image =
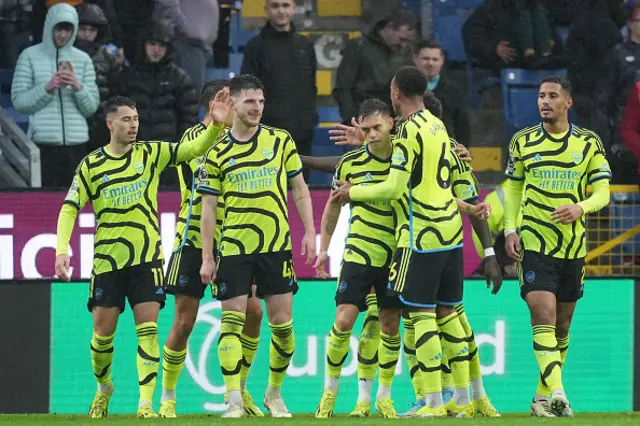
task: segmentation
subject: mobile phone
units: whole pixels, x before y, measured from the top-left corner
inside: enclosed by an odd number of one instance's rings
[[[71,61],[64,60],[59,62],[59,70],[70,71],[71,73],[72,69],[72,66],[70,62]]]

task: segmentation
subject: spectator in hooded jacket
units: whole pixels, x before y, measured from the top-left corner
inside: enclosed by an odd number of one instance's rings
[[[98,109],[99,97],[94,67],[91,58],[85,53],[73,46],[78,30],[78,16],[75,9],[67,4],[59,4],[50,8],[46,17],[43,33],[43,41],[24,50],[18,59],[12,85],[12,102],[16,110],[29,115],[29,126],[28,135],[40,148],[43,186],[68,187],[72,179],[77,165],[86,154],[86,143],[89,138],[87,120]]]
[[[342,53],[342,60],[337,71],[333,96],[338,104],[343,122],[348,123],[358,114],[358,105],[363,101],[370,98],[378,98],[391,106],[389,85],[397,70],[402,66],[413,65],[412,58],[412,43],[416,40],[418,33],[418,23],[416,17],[409,11],[402,9],[396,9],[385,17],[377,22],[369,33],[360,38],[349,40]]]
[[[173,62],[173,26],[167,21],[157,21],[152,23],[141,33],[142,49],[140,57],[144,59],[121,72],[117,77],[112,94],[126,96],[135,101],[139,115],[139,129],[138,134],[140,140],[158,140],[179,142],[183,133],[197,122],[199,109],[199,97],[193,86],[187,73]],[[164,174],[169,177],[161,177],[161,184],[178,186],[177,175]]]
[[[260,79],[264,86],[265,104],[262,122],[267,125],[287,130],[291,135],[296,145],[298,153],[302,155],[310,155],[313,132],[318,120],[317,114],[316,59],[313,43],[305,37],[297,33],[292,21],[296,6],[294,0],[265,0],[265,11],[270,18],[258,35],[251,39],[245,47],[241,73],[254,75]]]
[[[206,65],[218,33],[219,13],[218,0],[158,0],[154,11],[154,15],[168,20],[173,24],[176,30],[176,36],[174,42],[175,63],[182,68],[189,74],[196,91],[200,93],[205,81]]]
[[[99,91],[101,105],[111,97],[110,89],[114,82],[114,78],[123,69],[123,58],[108,49],[105,45],[109,37],[109,26],[106,16],[103,11],[98,5],[85,3],[75,7],[79,17],[79,28],[75,46],[89,55],[92,59],[96,73],[96,81]],[[105,117],[100,109],[89,121],[90,148],[95,148],[109,143],[109,132],[105,124]]]

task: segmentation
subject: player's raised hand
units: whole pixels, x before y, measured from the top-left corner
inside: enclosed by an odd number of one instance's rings
[[[513,232],[506,236],[505,249],[508,255],[515,260],[521,260],[521,249],[520,238],[516,232]]]
[[[212,122],[218,125],[225,124],[230,110],[233,106],[231,96],[228,88],[224,88],[218,92],[213,100],[209,104],[209,117],[211,118]]]
[[[61,254],[56,256],[55,267],[55,272],[58,277],[62,280],[68,282],[70,281],[69,271],[70,265],[70,256],[67,254]]]
[[[331,194],[331,202],[338,202],[343,206],[351,201],[349,193],[351,187],[351,183],[342,181],[335,181],[334,185],[334,189]]]
[[[470,152],[465,146],[461,144],[457,144],[454,148],[460,159],[461,160],[469,163],[473,160],[472,159]]]
[[[329,278],[330,277],[328,273],[327,273],[325,269],[325,265],[328,260],[328,253],[325,251],[321,251],[316,260],[314,267],[316,271],[318,277],[325,279]]]
[[[203,284],[208,285],[214,281],[216,277],[216,264],[214,259],[212,258],[209,259],[203,258],[203,260],[200,271],[201,281]]]
[[[564,224],[570,224],[578,220],[584,213],[581,206],[577,204],[571,204],[558,207],[551,215],[552,220],[557,223]]]
[[[316,236],[315,232],[306,232],[303,238],[302,243],[301,255],[306,257],[305,265],[311,265],[316,257]]]
[[[500,267],[497,260],[496,255],[487,256],[485,260],[485,273],[487,288],[491,288],[492,284],[493,284],[492,294],[497,294],[501,288],[503,279]]]
[[[365,139],[365,135],[356,119],[352,118],[351,122],[352,126],[348,126],[341,124],[335,125],[329,132],[330,136],[330,140],[335,142],[335,145],[340,146],[346,145],[358,147],[363,145]]]

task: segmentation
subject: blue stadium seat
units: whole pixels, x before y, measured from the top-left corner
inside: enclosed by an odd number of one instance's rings
[[[340,122],[342,121],[338,107],[318,107],[319,123],[336,122]]]
[[[229,71],[235,75],[239,75],[241,69],[243,57],[243,53],[233,53],[229,55],[230,62],[230,66]]]
[[[608,206],[610,211],[608,215],[610,217],[612,233],[613,238],[640,224],[638,217],[640,217],[640,194],[636,193],[622,193],[614,192],[611,196],[611,204]],[[621,246],[617,247],[612,251],[623,256],[627,255],[631,255],[640,251],[640,234],[624,242]]]
[[[435,37],[445,51],[447,61],[452,62],[466,62],[467,58],[464,48],[462,37],[462,27],[467,20],[467,16],[459,15],[440,16],[436,21],[434,18],[434,29]]]
[[[230,44],[234,52],[241,52],[251,38],[258,34],[259,30],[244,30],[242,27],[242,20],[241,13],[237,12],[232,14],[231,21],[231,31]]]
[[[511,68],[502,70],[501,77],[505,127],[505,136],[507,140],[517,131],[540,121],[540,117],[537,105],[538,88],[541,80],[549,76],[556,75],[566,77],[567,73],[566,69],[554,70],[532,70]]]

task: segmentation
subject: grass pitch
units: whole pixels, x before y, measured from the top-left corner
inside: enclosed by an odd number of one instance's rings
[[[4,426],[62,425],[81,426],[109,425],[126,426],[138,426],[142,424],[164,426],[178,425],[183,426],[209,426],[227,423],[236,426],[246,426],[286,424],[301,426],[327,424],[346,426],[366,425],[370,426],[387,425],[391,422],[398,421],[416,425],[420,422],[431,421],[438,425],[458,425],[471,426],[482,425],[499,426],[516,425],[520,426],[544,424],[548,425],[557,424],[565,426],[600,426],[605,424],[609,426],[628,426],[640,424],[640,412],[634,413],[579,413],[573,418],[553,418],[547,419],[533,418],[526,414],[507,414],[500,418],[446,419],[433,420],[417,419],[410,419],[388,420],[375,416],[365,419],[352,419],[343,414],[327,420],[318,420],[309,414],[295,415],[292,420],[265,418],[223,419],[218,416],[212,415],[185,415],[173,420],[164,419],[140,420],[131,415],[114,415],[102,420],[90,420],[84,415],[0,415],[0,424]]]

